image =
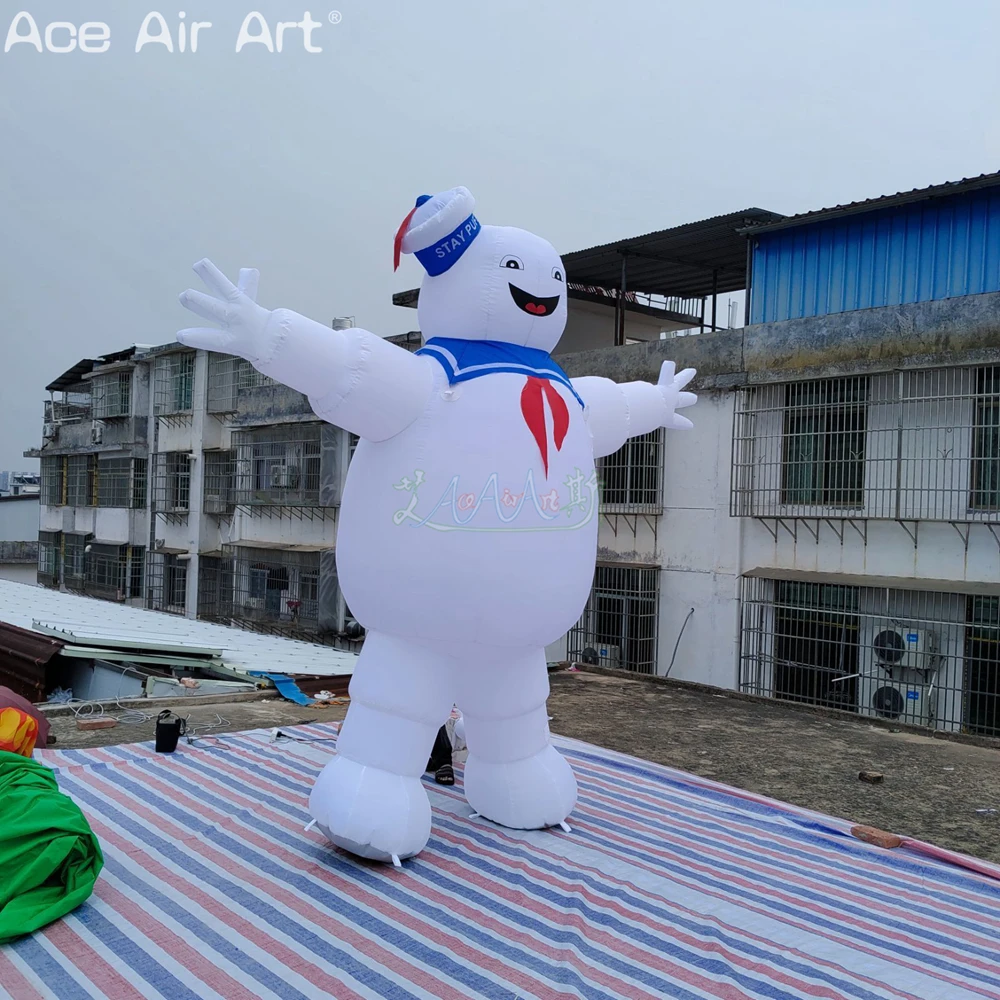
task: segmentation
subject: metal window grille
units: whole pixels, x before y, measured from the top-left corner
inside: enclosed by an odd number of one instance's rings
[[[183,615],[186,610],[186,596],[188,561],[172,553],[146,552],[147,575],[147,604],[154,609]]]
[[[989,596],[753,578],[743,579],[740,655],[740,687],[745,692],[850,711],[866,717],[942,730],[1000,737],[1000,599]]]
[[[663,434],[661,429],[630,439],[619,451],[598,461],[598,476],[602,485],[601,496],[601,510],[637,513],[659,513],[662,509],[663,457]]]
[[[229,607],[219,606],[221,616],[249,623],[271,622],[311,629],[318,628],[320,553],[277,551],[237,546],[223,550],[231,559],[231,582],[222,580],[219,586],[220,598],[228,596],[231,603]]]
[[[159,416],[185,415],[192,411],[194,382],[195,355],[192,351],[167,355],[156,358],[154,369],[154,412]]]
[[[233,498],[235,503],[245,505],[319,506],[321,475],[321,425],[317,423],[283,425],[234,434],[233,441],[236,454],[236,478]]]
[[[131,549],[129,565],[129,598],[136,599],[143,597],[145,582],[145,560],[146,550],[144,546],[133,546]]]
[[[167,514],[184,514],[189,510],[190,502],[191,457],[189,453],[175,452],[166,452],[155,455],[156,473],[154,479],[154,487],[157,512]]]
[[[656,674],[657,657],[659,568],[650,567],[626,567],[614,565],[597,565],[593,588],[581,621],[569,633],[568,655],[571,660],[618,668],[646,674]]]
[[[137,458],[133,460],[132,471],[131,496],[131,507],[138,510],[145,509],[147,505],[148,459],[144,458]]]
[[[1000,367],[905,370],[869,376],[745,387],[738,391],[734,415],[731,513],[735,516],[788,518],[829,517],[864,519],[949,521],[953,523],[1000,520]]]
[[[77,533],[63,533],[62,578],[67,588],[75,590],[82,590],[85,584],[86,574],[86,547],[89,543],[91,536]]]
[[[96,377],[91,382],[91,392],[94,419],[105,419],[130,416],[131,410],[131,392],[132,370],[121,370]]]
[[[92,543],[86,556],[85,591],[91,595],[114,600],[123,600],[127,597],[128,565],[128,546],[96,543]]]
[[[203,454],[205,463],[203,509],[207,514],[224,514],[231,513],[235,506],[234,498],[236,477],[236,454],[232,451],[208,451]]]
[[[95,472],[96,466],[95,455],[73,455],[68,457],[66,465],[66,505],[73,507],[95,506],[96,496],[95,485]]]
[[[979,369],[976,375],[976,393],[972,459],[970,508],[976,511],[991,512],[1000,512],[1000,366]]]
[[[60,456],[41,457],[40,465],[41,469],[41,503],[45,505],[58,506],[64,504],[64,459]]]
[[[258,371],[250,362],[241,358],[237,360],[236,376],[237,388],[241,390],[248,390],[263,387],[279,385],[276,381]]]
[[[97,488],[98,506],[128,508],[132,499],[132,459],[119,457],[109,458],[99,457],[97,469]]]
[[[51,587],[59,584],[59,564],[60,542],[61,537],[59,532],[52,532],[40,531],[38,549],[38,575],[37,582],[42,585]]]
[[[208,363],[207,410],[211,413],[226,413],[235,411],[237,407],[238,367],[241,359],[227,355],[210,353]]]
[[[45,401],[44,412],[44,421],[57,424],[63,424],[76,423],[90,420],[92,415],[92,399],[89,385],[84,385],[76,390],[55,393],[53,399]]]
[[[348,433],[348,466],[353,459],[360,440],[359,435],[352,433]]]

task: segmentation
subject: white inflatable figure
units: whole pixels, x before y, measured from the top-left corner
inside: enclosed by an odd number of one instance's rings
[[[676,411],[697,401],[685,387],[695,373],[664,363],[658,384],[589,377],[569,380],[550,356],[567,322],[565,267],[549,242],[522,230],[480,225],[470,192],[462,187],[419,200],[397,233],[395,253],[414,253],[426,270],[417,307],[425,345],[415,355],[359,328],[337,331],[286,309],[269,310],[255,303],[257,273],[245,269],[236,287],[206,259],[194,266],[213,294],[187,290],[181,304],[222,329],[188,329],[177,334],[181,344],[244,357],[263,373],[307,395],[317,415],[360,436],[343,494],[336,552],[339,580],[348,605],[368,632],[350,688],[351,702],[334,757],[317,779],[308,804],[315,823],[330,841],[359,856],[393,862],[420,852],[429,838],[432,812],[421,779],[435,735],[455,704],[461,707],[469,755],[463,779],[467,801],[478,814],[511,829],[541,829],[563,823],[575,806],[577,791],[572,769],[550,744],[546,704],[549,689],[544,649],[578,623],[593,583],[599,517],[595,459],[616,452],[629,438],[661,427],[688,428],[692,424]]]

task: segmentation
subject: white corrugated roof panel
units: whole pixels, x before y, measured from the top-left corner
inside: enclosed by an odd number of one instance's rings
[[[275,636],[264,635],[226,626],[123,605],[80,595],[64,593],[40,587],[0,580],[0,621],[48,635],[58,635],[73,644],[123,646],[129,648],[220,655],[224,666],[240,672],[261,671],[286,674],[340,676],[353,674],[357,654],[326,646]]]

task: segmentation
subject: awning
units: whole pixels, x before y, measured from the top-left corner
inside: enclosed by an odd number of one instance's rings
[[[966,582],[951,580],[920,579],[911,577],[892,577],[852,574],[814,572],[802,570],[759,567],[744,573],[745,577],[770,580],[867,588],[958,594],[972,596],[996,596],[998,588],[996,583]]]

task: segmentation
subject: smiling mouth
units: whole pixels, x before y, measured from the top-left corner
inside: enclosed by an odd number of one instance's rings
[[[558,305],[561,296],[542,298],[533,296],[509,282],[510,293],[516,305],[523,311],[536,316],[544,316],[552,314]]]

